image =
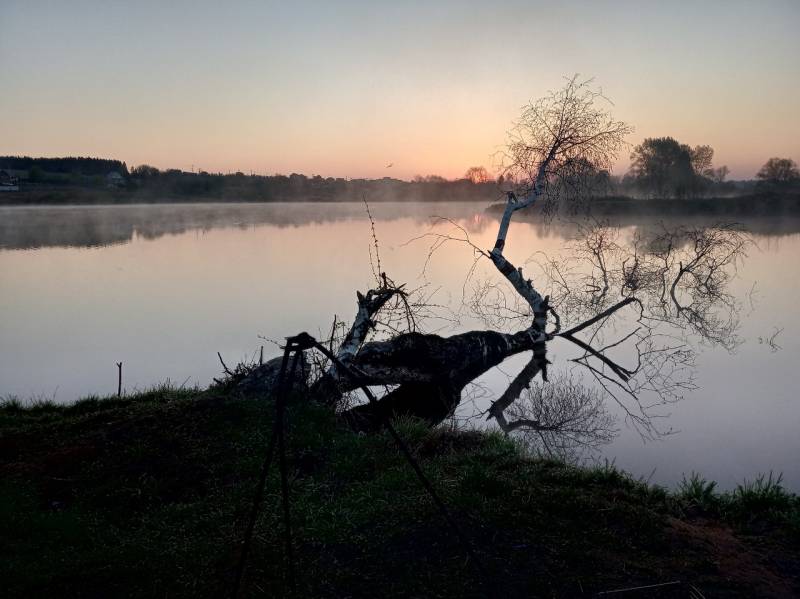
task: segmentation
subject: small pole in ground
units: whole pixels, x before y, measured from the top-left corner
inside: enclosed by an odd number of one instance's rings
[[[260,353],[259,364],[262,365],[263,365],[263,345],[261,345],[260,348]]]
[[[118,392],[117,394],[118,398],[121,397],[122,389],[122,362],[117,362],[116,365],[118,369]]]

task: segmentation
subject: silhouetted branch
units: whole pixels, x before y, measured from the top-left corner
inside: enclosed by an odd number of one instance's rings
[[[608,317],[618,310],[632,303],[641,303],[637,298],[629,297],[622,300],[599,314],[576,326],[558,335],[565,338],[573,337],[571,336],[575,333],[587,328],[600,321]]]
[[[227,366],[224,361],[220,353],[221,352],[217,352],[218,357],[221,364],[223,368],[223,371],[229,376],[233,376],[234,374]]]

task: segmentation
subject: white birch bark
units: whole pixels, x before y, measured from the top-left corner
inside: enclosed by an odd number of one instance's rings
[[[495,245],[488,255],[498,270],[511,284],[517,292],[531,308],[533,317],[532,327],[536,332],[544,334],[548,310],[547,300],[535,289],[531,280],[524,277],[521,268],[516,268],[503,254],[512,217],[515,212],[533,205],[538,198],[543,195],[547,169],[554,156],[556,145],[539,167],[537,177],[531,190],[521,200],[509,191],[506,206],[499,227]]]

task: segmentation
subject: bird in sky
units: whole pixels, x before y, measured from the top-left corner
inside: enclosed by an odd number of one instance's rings
[[[393,162],[388,164],[387,164],[385,168],[391,168],[393,166]]]

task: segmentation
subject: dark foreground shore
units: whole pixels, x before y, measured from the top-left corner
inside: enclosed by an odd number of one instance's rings
[[[767,478],[722,495],[697,477],[673,492],[638,481],[610,466],[583,470],[555,461],[528,457],[515,443],[494,434],[429,430],[412,422],[399,423],[402,435],[474,547],[483,575],[445,522],[388,435],[355,436],[325,410],[295,399],[289,407],[288,456],[296,597],[594,597],[603,592],[649,585],[661,586],[612,595],[623,597],[790,597],[800,595],[800,500]],[[200,391],[165,387],[130,397],[84,400],[68,407],[40,404],[26,407],[10,400],[0,410],[0,573],[5,597],[217,597],[230,595],[243,532],[273,420],[273,402],[235,397],[223,388]],[[289,592],[284,558],[279,478],[273,469],[255,531],[241,596],[286,596]]]

